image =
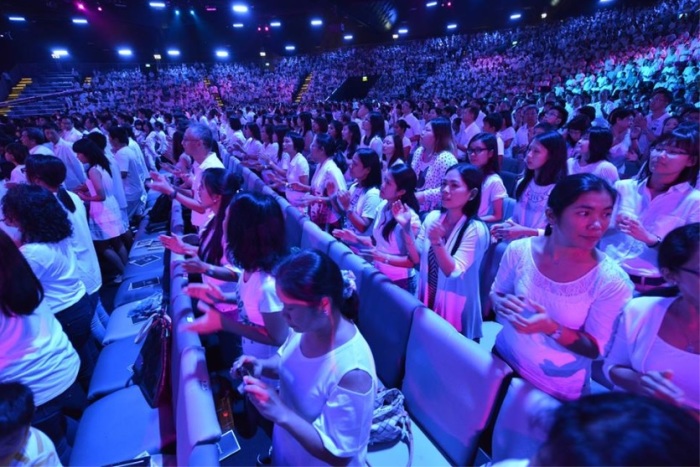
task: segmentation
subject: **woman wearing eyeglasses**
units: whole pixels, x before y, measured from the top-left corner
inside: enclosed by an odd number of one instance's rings
[[[700,221],[700,192],[691,185],[698,177],[699,140],[697,131],[678,129],[667,135],[663,135],[653,143],[649,160],[638,180],[621,180],[614,185],[619,194],[611,227],[601,241],[600,248],[620,263],[621,267],[628,273],[638,293],[664,285],[666,281],[657,267],[658,249],[661,239],[673,229],[686,224]]]
[[[674,229],[664,239],[659,248],[659,268],[667,282],[675,285],[675,292],[672,296],[658,297],[647,296],[634,299],[625,308],[611,351],[606,359],[604,368],[615,385],[627,391],[658,398],[696,412],[700,409],[700,315],[698,305],[700,299],[698,275],[699,257],[700,224],[694,223]]]

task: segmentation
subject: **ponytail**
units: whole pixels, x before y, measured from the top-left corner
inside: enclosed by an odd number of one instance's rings
[[[73,200],[63,186],[58,188],[56,196],[61,203],[69,212],[73,213],[77,210]]]

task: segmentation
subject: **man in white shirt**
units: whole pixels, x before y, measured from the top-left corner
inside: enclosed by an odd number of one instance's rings
[[[127,215],[130,220],[136,215],[140,215],[143,211],[145,204],[146,195],[142,179],[140,175],[141,170],[139,166],[138,157],[136,153],[129,147],[129,137],[126,129],[122,127],[114,127],[109,129],[109,141],[116,161],[119,167],[121,176],[123,183],[125,196],[127,203]]]
[[[43,144],[45,140],[43,131],[41,129],[34,127],[30,127],[22,130],[20,138],[20,142],[29,149],[29,155],[38,154],[54,156],[53,151]]]
[[[402,103],[402,114],[401,118],[406,121],[409,126],[409,128],[406,132],[405,136],[409,138],[414,146],[419,142],[421,133],[421,127],[420,123],[417,118],[413,113],[416,105],[412,102],[407,100]]]
[[[50,144],[50,148],[54,155],[62,161],[66,167],[66,178],[64,184],[68,190],[73,190],[86,182],[86,177],[84,169],[82,165],[75,154],[72,149],[72,144],[59,137],[59,131],[57,126],[53,123],[49,123],[44,126],[44,136]]]
[[[647,146],[653,143],[662,133],[664,121],[670,116],[666,109],[672,100],[672,96],[671,92],[664,88],[658,88],[653,91],[649,104],[650,112],[644,119],[639,119],[635,121],[635,125],[640,127],[643,135],[646,139]]]
[[[82,133],[76,129],[75,130],[74,124],[71,118],[67,116],[62,116],[60,122],[62,131],[60,137],[65,141],[71,144],[75,142],[83,137]]]
[[[497,153],[499,160],[499,167],[501,167],[505,150],[504,146],[504,142],[499,132],[503,122],[503,117],[499,113],[496,112],[488,114],[484,119],[483,124],[483,132],[490,133],[496,136],[497,144]]]
[[[479,112],[479,108],[475,106],[468,106],[463,109],[462,116],[462,121],[464,128],[458,135],[456,139],[456,144],[458,152],[457,156],[458,160],[462,161],[466,160],[466,153],[469,143],[473,137],[481,131],[476,122]]]
[[[513,150],[513,157],[517,156],[522,157],[525,153],[534,135],[534,128],[538,121],[538,111],[536,105],[529,105],[524,108],[523,113],[524,124],[519,127],[516,133],[515,142]]]
[[[194,159],[193,170],[192,189],[185,189],[172,186],[167,180],[156,173],[152,173],[153,181],[151,188],[156,191],[169,195],[172,199],[176,199],[183,205],[192,210],[191,224],[200,229],[213,214],[210,209],[202,206],[200,196],[200,189],[202,182],[202,173],[209,168],[224,168],[223,164],[212,150],[214,142],[211,131],[207,125],[196,123],[190,125],[185,132],[182,142],[185,153],[189,155]]]

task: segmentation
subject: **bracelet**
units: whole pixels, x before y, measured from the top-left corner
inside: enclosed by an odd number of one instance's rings
[[[172,193],[169,196],[169,197],[171,200],[175,200],[178,194],[178,193],[177,189],[174,188]]]
[[[563,326],[561,324],[557,323],[557,328],[551,333],[546,335],[556,341],[557,341],[561,338],[563,330]]]
[[[389,264],[389,259],[388,257],[384,257],[383,263],[384,262],[385,264]]]
[[[214,276],[214,270],[213,266],[209,266],[204,272],[205,275],[212,277]]]
[[[655,248],[659,246],[661,244],[662,240],[660,236],[656,235],[656,240],[653,244],[648,246],[650,248]]]

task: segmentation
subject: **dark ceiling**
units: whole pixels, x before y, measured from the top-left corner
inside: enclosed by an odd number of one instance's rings
[[[66,61],[114,63],[126,60],[141,63],[152,60],[154,52],[162,54],[164,61],[215,61],[214,49],[226,49],[232,59],[245,60],[259,58],[259,51],[267,51],[267,58],[295,53],[307,53],[339,47],[349,43],[342,38],[346,34],[353,34],[352,44],[371,44],[393,42],[392,36],[400,27],[408,27],[408,32],[397,41],[448,34],[446,26],[451,23],[459,25],[449,33],[508,27],[541,21],[540,15],[546,11],[549,22],[572,14],[589,13],[598,8],[609,8],[622,3],[632,4],[649,3],[654,0],[616,0],[603,7],[596,0],[450,0],[438,0],[435,7],[426,7],[427,0],[241,0],[160,0],[167,5],[164,9],[153,9],[147,0],[0,0],[0,68],[6,68],[15,63],[49,61],[52,48],[65,48],[70,54]],[[249,5],[249,12],[243,15],[232,12],[234,2]],[[133,57],[125,59],[116,54],[119,47],[128,47],[133,50]],[[170,58],[164,53],[167,48],[178,48],[181,52],[180,58]],[[322,27],[315,28],[310,25],[311,17],[321,17],[324,23]],[[11,22],[8,18],[13,15],[25,16],[26,22]],[[87,18],[88,24],[72,24],[72,18]],[[510,14],[522,13],[522,18],[516,22],[509,19]],[[281,27],[273,28],[268,25],[275,20],[281,21]],[[294,45],[297,49],[293,52],[284,50],[286,45]],[[244,22],[244,28],[233,28],[235,22]],[[82,11],[77,7],[80,2],[86,7]]]

